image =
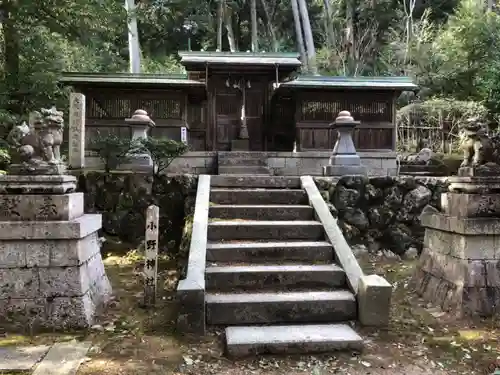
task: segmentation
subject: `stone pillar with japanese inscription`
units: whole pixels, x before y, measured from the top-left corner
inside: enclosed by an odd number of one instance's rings
[[[86,328],[93,324],[96,309],[107,302],[111,295],[111,287],[105,271],[100,251],[98,232],[102,225],[101,214],[84,214],[84,194],[76,191],[77,177],[65,174],[65,165],[61,158],[59,148],[62,141],[63,113],[53,108],[49,110],[43,109],[34,118],[34,124],[15,126],[8,138],[12,146],[14,163],[7,175],[0,176],[0,327],[10,330],[58,330]]]
[[[85,112],[86,104],[84,95],[80,93],[71,93],[70,96],[69,130],[69,164],[72,169],[80,169],[85,167]]]
[[[146,214],[145,248],[144,284],[145,286],[144,295],[146,307],[154,305],[156,301],[158,266],[157,262],[158,260],[158,246],[159,224],[159,206],[152,205],[148,207]]]
[[[449,177],[449,191],[441,195],[441,205],[440,210],[427,205],[420,218],[425,231],[424,245],[414,279],[417,292],[427,301],[459,316],[466,315],[492,316],[500,314],[500,167],[494,155],[498,145],[492,146],[492,140],[485,136],[478,136],[474,130],[471,135],[464,138],[464,160],[457,176]]]

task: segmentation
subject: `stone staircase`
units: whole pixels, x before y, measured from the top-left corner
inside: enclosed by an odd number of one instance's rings
[[[221,175],[231,174],[240,175],[271,175],[270,170],[268,166],[266,153],[260,152],[230,151],[232,152],[218,152],[218,173]]]
[[[357,300],[347,284],[346,272],[334,261],[335,255],[331,242],[326,240],[323,224],[315,219],[314,209],[310,206],[307,193],[301,187],[300,178],[253,176],[211,176],[209,216],[206,247],[205,292],[206,324],[226,327],[227,352],[233,356],[267,353],[284,353],[325,352],[342,349],[361,350],[364,341],[351,327],[349,322],[357,320]],[[256,157],[248,160],[255,161],[255,168],[265,168]],[[243,165],[238,162],[225,166],[237,168]]]

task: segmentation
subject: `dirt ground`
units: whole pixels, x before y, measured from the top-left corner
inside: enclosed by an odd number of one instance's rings
[[[356,328],[367,341],[364,353],[346,353],[331,355],[277,357],[269,356],[233,361],[224,357],[222,329],[214,329],[203,339],[192,337],[180,337],[176,335],[174,325],[176,310],[173,295],[178,275],[168,259],[163,259],[160,268],[160,295],[157,307],[147,310],[142,305],[142,259],[133,252],[123,256],[108,256],[105,261],[107,271],[114,288],[115,299],[105,313],[100,315],[99,322],[89,332],[60,335],[40,335],[36,336],[8,335],[0,336],[0,346],[33,343],[45,343],[74,339],[92,340],[93,347],[77,375],[135,375],[144,374],[249,375],[348,374],[352,375],[379,374],[437,375],[446,374],[492,374],[496,361],[500,362],[500,320],[456,320],[451,316],[424,304],[412,291],[410,283],[415,261],[405,261],[369,256],[361,261],[367,273],[377,273],[386,277],[394,286],[393,308],[390,326],[385,330]]]

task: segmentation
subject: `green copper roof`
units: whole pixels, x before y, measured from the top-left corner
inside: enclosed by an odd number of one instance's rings
[[[182,64],[219,64],[248,65],[259,65],[263,66],[268,65],[284,65],[296,67],[299,67],[301,64],[298,53],[273,53],[263,52],[259,53],[245,52],[222,52],[200,51],[180,51],[179,54]]]
[[[294,80],[282,83],[281,83],[280,87],[287,88],[300,88],[323,89],[342,89],[375,90],[413,91],[418,90],[418,86],[413,83],[410,77],[353,77],[309,75],[302,75]]]
[[[148,85],[161,86],[204,86],[204,83],[187,79],[187,75],[181,74],[143,74],[121,73],[63,73],[62,77],[58,82],[68,85],[90,85],[94,86],[111,85],[123,85],[144,86]]]

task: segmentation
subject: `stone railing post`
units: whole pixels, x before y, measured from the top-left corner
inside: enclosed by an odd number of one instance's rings
[[[341,111],[335,121],[335,122],[330,126],[338,131],[338,137],[329,161],[329,165],[323,167],[323,176],[330,176],[355,175],[367,175],[366,167],[362,166],[360,158],[356,151],[352,137],[352,133],[355,128],[360,122],[354,120],[349,111]]]
[[[69,165],[71,169],[81,169],[85,167],[85,110],[86,106],[85,95],[78,93],[70,93],[70,100],[69,123]]]

